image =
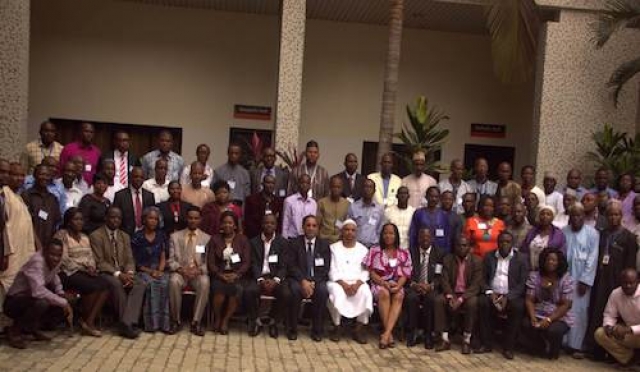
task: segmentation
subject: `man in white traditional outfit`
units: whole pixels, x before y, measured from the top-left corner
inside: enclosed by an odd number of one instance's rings
[[[583,359],[583,343],[589,320],[589,306],[591,295],[591,291],[594,281],[598,263],[600,233],[594,228],[585,224],[585,211],[583,205],[578,202],[568,207],[569,220],[568,225],[562,229],[566,240],[567,258],[571,277],[575,280],[576,284],[571,310],[574,314],[575,320],[566,337],[566,343],[573,353],[572,356],[577,359]]]
[[[330,334],[330,339],[335,342],[340,341],[341,327],[341,318],[356,318],[356,323],[353,334],[353,339],[360,344],[367,344],[363,331],[373,310],[373,297],[367,282],[369,278],[369,271],[361,264],[369,250],[362,244],[356,241],[356,233],[357,225],[354,220],[350,219],[343,222],[342,231],[342,240],[331,245],[331,263],[327,287],[329,294],[328,308],[334,325]]]
[[[3,200],[6,220],[4,234],[4,252],[5,258],[8,262],[6,269],[0,272],[0,305],[2,299],[12,284],[20,268],[28,261],[30,257],[36,250],[36,244],[32,221],[28,208],[20,196],[16,192],[23,184],[25,175],[22,166],[18,163],[11,163],[9,169],[7,184],[2,187]]]

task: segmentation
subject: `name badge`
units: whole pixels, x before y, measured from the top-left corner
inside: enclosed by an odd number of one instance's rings
[[[265,215],[269,215],[273,214],[272,211],[273,210],[267,209],[265,211]]]
[[[315,266],[319,267],[323,267],[325,263],[324,260],[324,258],[320,257],[316,258],[315,259]]]
[[[462,205],[463,200],[461,199],[463,198],[458,198],[456,202],[457,202],[457,205]]]
[[[228,184],[231,190],[235,189],[236,185],[236,182],[233,180],[229,180],[230,181],[227,181]]]
[[[376,218],[374,217],[370,217],[368,223],[370,225],[375,225],[373,226],[377,225],[377,221],[378,222]]]
[[[239,254],[237,253],[235,253],[231,255],[231,262],[235,264],[241,262],[241,258]]]
[[[438,274],[442,274],[443,265],[441,264],[436,264],[435,267],[435,273]]]
[[[280,189],[278,193],[280,197],[285,197],[286,195],[286,190],[282,189]]]
[[[436,237],[443,237],[445,236],[444,229],[436,229],[435,234]]]
[[[390,257],[389,262],[390,267],[395,268],[398,264],[398,259],[396,258],[391,258]]]
[[[176,224],[179,220],[179,215],[177,211],[175,211],[173,212],[174,218],[174,222],[176,222]]]
[[[91,172],[92,170],[92,165],[90,164],[85,164],[85,172]]]
[[[607,254],[603,256],[602,263],[604,265],[608,265],[610,260],[610,256]]]
[[[201,254],[205,253],[205,245],[196,245],[195,248],[196,253],[200,253]]]
[[[343,227],[343,221],[339,220],[336,220],[335,223],[335,228],[336,226],[339,230],[340,229]]]
[[[478,229],[485,230],[488,228],[486,223],[479,223],[478,225]]]
[[[386,205],[387,203],[388,198],[387,200],[387,198],[383,198],[383,203],[381,204]]]
[[[309,189],[307,193],[307,197],[309,198],[313,198],[313,190],[311,189]]]
[[[278,263],[278,256],[276,255],[270,255],[268,258],[268,262],[271,263]]]
[[[41,209],[38,213],[38,217],[43,220],[47,220],[48,216],[48,213],[46,211],[42,210]]]
[[[354,203],[354,198],[350,197],[345,198],[347,199],[347,200],[350,204]]]
[[[584,261],[585,259],[586,261],[588,256],[586,252],[579,252],[578,255],[578,259]]]
[[[133,167],[131,164],[129,167],[129,171],[130,173],[133,169]]]

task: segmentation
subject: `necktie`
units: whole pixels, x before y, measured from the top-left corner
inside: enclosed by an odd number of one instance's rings
[[[109,231],[110,233],[110,240],[112,247],[113,251],[113,255],[114,265],[118,270],[119,266],[119,265],[117,257],[117,242],[115,238],[115,231]]]
[[[142,221],[141,217],[142,211],[142,204],[140,198],[140,191],[136,189],[135,194],[135,198],[134,202],[135,212],[134,210],[135,216],[136,228],[138,229],[142,227]]]
[[[126,162],[125,155],[121,154],[119,169],[119,177],[121,185],[126,186],[128,185],[128,175]]]
[[[194,244],[194,237],[195,233],[193,231],[189,231],[188,235],[187,244],[187,248],[189,261],[193,261],[194,265],[197,265],[197,263]]]
[[[421,283],[427,283],[428,281],[428,264],[427,251],[423,251],[421,254],[421,263],[419,281]]]
[[[313,247],[311,241],[307,242],[307,264],[309,278],[314,276],[314,269],[313,271],[314,265]]]
[[[355,186],[355,178],[354,176],[350,176],[349,178],[350,188],[351,193],[353,193]]]

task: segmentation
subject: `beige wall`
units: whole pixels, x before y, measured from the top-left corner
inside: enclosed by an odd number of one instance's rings
[[[278,48],[278,18],[271,16],[260,16],[102,1],[34,0],[31,47],[29,135],[35,137],[38,123],[46,116],[141,124],[178,125],[184,127],[184,143],[188,160],[192,159],[191,151],[197,143],[205,142],[213,146],[213,163],[217,165],[224,161],[229,125],[271,129],[274,123],[233,120],[233,103],[275,106]],[[464,142],[516,146],[517,166],[529,161],[533,87],[505,87],[493,79],[488,38],[480,36],[412,30],[405,30],[397,115],[398,128],[404,117],[404,105],[422,93],[448,112],[452,119],[447,125],[452,131],[451,139],[444,150],[444,161],[463,156]],[[377,141],[387,27],[308,20],[307,28],[300,146],[313,137],[321,143],[322,162],[332,173],[340,170],[344,153],[351,151],[361,155],[363,139]],[[507,124],[507,138],[503,140],[471,139],[469,134],[471,122]]]
[[[516,164],[518,168],[531,160],[530,140],[533,96],[533,84],[513,87],[503,85],[495,79],[492,70],[489,41],[487,37],[456,33],[428,32],[417,30],[404,30],[396,122],[397,132],[406,120],[405,104],[414,103],[417,96],[424,95],[452,117],[445,125],[451,132],[450,138],[443,150],[443,160],[446,164],[456,157],[463,158],[465,143],[485,144],[516,147]],[[362,151],[362,141],[378,141],[378,131],[387,37],[386,27],[318,21],[310,21],[307,28],[307,43],[303,89],[302,126],[300,133],[300,146],[310,138],[316,138],[325,149],[322,153],[323,162],[331,170],[339,170],[345,153],[350,150],[360,155]],[[501,139],[470,138],[470,123],[506,124],[508,137]]]
[[[31,45],[30,106],[30,138],[36,134],[38,123],[46,116],[100,121],[175,126],[183,126],[183,152],[187,161],[195,159],[195,146],[203,141],[213,147],[213,163],[217,165],[225,160],[229,125],[272,129],[272,122],[233,120],[233,105],[237,103],[273,106],[276,92],[278,45],[278,17],[271,17],[164,7],[105,1],[35,0],[33,6],[33,29]]]

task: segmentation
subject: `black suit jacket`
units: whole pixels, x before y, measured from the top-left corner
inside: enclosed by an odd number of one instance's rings
[[[162,214],[163,229],[168,236],[174,232],[185,229],[187,227],[186,216],[186,211],[191,205],[189,202],[179,201],[180,208],[178,216],[178,221],[176,222],[172,211],[170,205],[169,201],[158,203],[157,206]]]
[[[507,296],[508,300],[524,299],[526,288],[526,282],[529,272],[527,263],[523,255],[513,250],[513,256],[509,263],[508,278],[508,283],[509,291]],[[496,256],[497,249],[486,254],[484,260],[484,290],[490,289],[496,273],[498,260]]]
[[[286,194],[289,180],[289,174],[288,170],[280,168],[279,166],[274,166],[276,183],[275,186],[275,195],[283,198],[287,196]],[[251,189],[252,194],[256,193],[260,191],[260,187],[262,183],[262,173],[265,167],[261,166],[261,167],[254,169],[250,171]]]
[[[434,284],[434,282],[438,281],[442,274],[436,274],[436,265],[438,264],[443,265],[444,256],[445,256],[444,252],[439,248],[432,246],[431,251],[429,255],[428,270],[427,277],[428,282]],[[410,251],[412,262],[412,276],[411,281],[406,284],[410,286],[410,282],[418,282],[420,278],[421,265],[420,261],[421,257],[420,252],[420,247],[410,249]]]
[[[142,166],[139,158],[129,150],[127,156],[128,165],[128,169],[129,177],[133,166]],[[102,160],[107,159],[112,159],[116,162],[115,167],[116,165],[116,173],[119,165],[117,162],[117,159],[115,159],[114,154],[114,149],[109,151],[101,154],[100,160],[98,164],[98,171],[101,172],[102,170]]]
[[[364,182],[367,178],[361,174],[356,172],[355,184],[355,188],[352,190],[350,183],[346,175],[346,171],[344,171],[334,175],[340,178],[343,182],[343,191],[342,196],[346,198],[350,197],[354,199],[354,200],[358,200],[362,197],[362,193]]]
[[[300,236],[290,241],[287,257],[287,272],[288,278],[298,281],[305,279],[320,282],[324,282],[328,281],[328,276],[330,268],[331,258],[331,253],[328,240],[317,237],[315,241],[314,252],[314,257],[324,259],[324,265],[320,266],[316,265],[314,268],[314,276],[310,278],[307,274],[308,270],[306,254],[306,244],[304,236]]]
[[[131,236],[132,236],[135,231],[136,226],[135,221],[135,211],[130,187],[116,192],[114,199],[113,206],[118,207],[122,212],[122,222],[121,229],[126,232]],[[156,205],[153,193],[141,188],[142,204],[143,210],[148,207]]]
[[[269,269],[272,276],[277,277],[281,279],[285,279],[287,274],[286,263],[286,255],[289,243],[286,239],[277,234],[271,244],[269,254],[278,256],[278,263],[269,263]],[[262,273],[264,258],[264,244],[260,235],[250,240],[251,250],[251,269],[254,279],[258,279],[262,277]]]

